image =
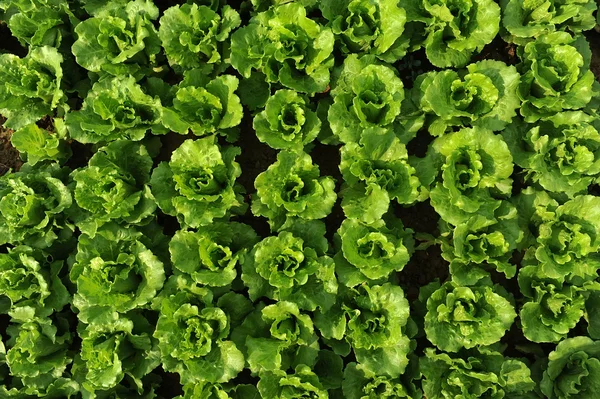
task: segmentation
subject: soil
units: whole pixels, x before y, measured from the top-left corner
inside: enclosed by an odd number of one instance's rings
[[[19,153],[11,144],[10,140],[14,131],[4,128],[3,125],[6,119],[0,115],[0,176],[12,170],[14,172],[19,170],[23,162],[21,161]]]

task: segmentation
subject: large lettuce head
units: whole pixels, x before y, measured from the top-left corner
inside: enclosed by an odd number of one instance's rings
[[[38,248],[47,248],[55,242],[63,242],[72,237],[74,227],[68,223],[65,212],[72,206],[72,194],[65,184],[68,173],[68,169],[62,169],[55,164],[51,164],[47,166],[37,167],[24,166],[19,172],[6,174],[0,178],[0,243],[21,243]]]
[[[232,34],[231,43],[231,64],[246,78],[250,77],[251,70],[260,70],[265,73],[268,82],[279,83],[283,86],[300,92],[312,94],[325,91],[330,81],[330,69],[333,65],[333,56],[334,36],[330,28],[325,28],[306,16],[306,9],[298,1],[273,7],[254,16],[248,25],[241,28]]]
[[[35,47],[22,59],[13,54],[0,54],[0,113],[8,119],[4,124],[5,128],[18,129],[32,123],[36,122],[44,116],[53,114],[57,109],[62,112],[69,109],[66,103],[66,97],[60,85],[63,80],[63,71],[62,67],[63,57],[55,48],[47,46]]]
[[[176,271],[190,276],[195,283],[217,287],[226,286],[232,283],[236,277],[246,254],[258,240],[257,233],[249,226],[241,223],[231,222],[216,222],[196,232],[184,230],[178,231],[172,239],[169,246],[172,262]]]
[[[494,211],[501,205],[500,199],[510,195],[512,183],[511,176],[513,169],[512,156],[501,136],[495,135],[491,131],[478,128],[461,130],[438,138],[432,143],[424,168],[428,172],[423,174],[422,182],[426,183],[437,180],[430,193],[431,203],[443,220],[453,225],[458,225],[474,214],[493,220]]]
[[[439,352],[431,348],[426,349],[425,356],[420,361],[420,367],[424,377],[423,384],[423,389],[427,398],[479,397],[488,399],[517,398],[528,398],[532,399],[537,397],[534,392],[535,384],[528,366],[520,360],[504,357],[498,347],[492,346],[479,349],[464,350],[456,354],[450,354]]]
[[[325,217],[330,213],[337,199],[335,191],[335,182],[333,178],[328,176],[320,176],[319,166],[313,164],[311,157],[305,153],[297,153],[289,151],[282,151],[277,156],[277,161],[268,167],[266,171],[259,174],[255,180],[255,185],[257,192],[253,199],[252,212],[257,216],[263,216],[267,218],[272,228],[277,230],[288,218],[300,218],[308,220],[321,219]]]
[[[55,311],[59,311],[68,303],[70,296],[61,278],[61,272],[63,268],[63,261],[48,261],[48,254],[39,250],[35,250],[27,246],[18,246],[0,255],[0,313],[9,313],[15,319],[29,318],[34,314],[41,317],[46,317]]]
[[[161,43],[153,23],[159,16],[159,10],[151,0],[134,0],[122,6],[105,7],[92,17],[81,22],[75,27],[75,31],[77,39],[72,47],[72,51],[76,58],[78,64],[89,71],[109,74],[114,76],[132,74],[136,74],[141,77],[144,72],[156,64],[157,56],[161,49]]]
[[[559,343],[554,351],[549,354],[547,366],[543,374],[543,378],[540,384],[541,391],[547,399],[593,399],[597,397],[600,372],[600,342],[583,336],[566,339]]]
[[[73,14],[69,9],[69,4],[67,0],[5,0],[0,3],[0,9],[4,10],[6,16],[3,18],[10,29],[13,36],[18,39],[21,45],[35,47],[48,46],[58,48],[64,50],[71,40],[71,27],[70,22],[74,19]]]
[[[600,267],[597,257],[597,253],[600,249],[600,198],[589,195],[583,195],[575,198],[558,207],[554,214],[554,218],[546,221],[539,225],[536,245],[534,245],[535,257],[540,263],[540,267],[547,277],[562,280],[568,277],[575,277],[588,278],[596,275],[597,271]]]
[[[489,277],[471,286],[461,286],[451,281],[446,282],[429,296],[426,303],[427,311],[425,318],[425,331],[428,339],[441,350],[451,352],[457,352],[463,348],[469,349],[481,345],[489,345],[499,342],[511,326],[516,316],[512,297],[500,285],[493,285]]]
[[[243,112],[239,97],[235,93],[239,83],[238,78],[231,75],[222,75],[212,79],[199,69],[185,71],[183,80],[177,87],[172,104],[165,104],[162,123],[171,130],[181,134],[187,134],[190,129],[197,137],[215,133],[227,134],[227,130],[239,125],[242,118]]]
[[[355,286],[364,282],[388,278],[395,271],[401,271],[408,262],[413,249],[412,230],[404,228],[400,220],[390,217],[374,225],[365,224],[356,219],[345,219],[338,231],[341,241],[341,253],[337,254],[335,258],[337,275],[341,282],[348,286]]]
[[[245,352],[248,366],[252,372],[284,370],[289,367],[301,363],[313,367],[318,362],[319,352],[319,343],[310,314],[301,310],[295,303],[287,301],[279,301],[271,305],[265,306],[261,302],[256,306],[254,312],[250,313],[233,333],[231,338]],[[341,358],[338,357],[336,361],[341,366]],[[252,304],[248,304],[251,310]],[[327,352],[333,356],[332,352]]]
[[[103,393],[110,398],[109,391],[123,389],[120,384],[131,380],[132,391],[140,395],[144,392],[144,385],[142,379],[160,364],[160,356],[156,341],[152,336],[153,327],[141,313],[132,312],[125,316],[115,313],[107,314],[105,318],[99,319],[97,323],[79,325],[78,332],[81,339],[81,350],[73,366],[73,374],[76,380],[80,382],[84,395],[96,394],[101,397]]]
[[[295,368],[294,373],[290,373],[280,370],[262,373],[257,386],[262,398],[283,399],[303,398],[322,399],[328,399],[329,395],[320,380],[318,375],[313,372],[308,366],[301,364]]]
[[[136,141],[143,139],[148,131],[153,130],[154,133],[163,133],[164,129],[161,124],[162,110],[160,100],[147,94],[132,76],[119,76],[112,78],[106,78],[94,83],[84,100],[82,108],[77,111],[68,113],[65,118],[70,137],[82,143],[105,143],[121,139]]]
[[[572,198],[578,194],[585,193],[590,185],[600,181],[600,119],[580,111],[560,112],[534,125],[526,125],[522,123],[515,122],[506,129],[503,134],[514,158],[515,163],[526,170],[528,178],[550,192],[563,193]]]
[[[414,30],[415,40],[422,40],[427,56],[433,65],[440,68],[465,66],[469,61],[473,53],[481,51],[483,47],[492,41],[498,33],[500,24],[500,8],[497,3],[492,0],[409,0],[404,7],[407,11],[407,30]],[[422,29],[426,29],[424,40],[420,38]]]
[[[465,126],[477,126],[495,131],[501,130],[513,119],[520,104],[520,100],[516,92],[520,81],[520,76],[514,66],[508,66],[499,61],[485,60],[467,66],[465,70],[448,70],[427,73],[417,78],[413,92],[414,101],[425,114],[429,132],[435,136],[439,136],[456,127]]]
[[[374,128],[363,131],[359,143],[351,142],[343,146],[341,150],[341,161],[339,167],[344,179],[341,194],[343,198],[341,204],[346,216],[350,218],[355,218],[369,224],[377,222],[388,210],[392,201],[401,204],[413,204],[420,196],[420,183],[415,170],[408,162],[408,153],[405,146],[392,131]]]
[[[179,372],[183,384],[199,381],[214,382],[227,382],[238,374],[244,367],[244,356],[233,342],[229,340],[230,328],[230,316],[214,302],[212,292],[205,288],[201,288],[183,276],[172,276],[161,295],[155,302],[155,306],[160,312],[154,335],[158,340],[164,369],[170,372]]]
[[[491,269],[504,273],[507,278],[511,278],[515,276],[517,268],[511,261],[512,256],[518,245],[525,238],[519,223],[517,208],[507,201],[502,201],[501,205],[494,213],[494,219],[489,219],[477,215],[473,215],[455,227],[450,226],[446,223],[440,223],[442,254],[445,259],[450,262],[450,271],[454,281],[460,284],[473,284],[487,275],[487,271]]]
[[[302,150],[320,134],[321,122],[316,113],[310,106],[307,98],[294,91],[288,90],[279,90],[269,98],[263,111],[255,116],[253,124],[258,139],[273,148],[278,149]]]
[[[214,11],[206,5],[192,4],[174,5],[167,9],[160,18],[160,26],[158,34],[170,65],[174,67],[180,67],[184,69],[200,68],[206,65],[219,65],[222,61],[222,54],[224,46],[232,30],[238,27],[241,21],[238,12],[226,5],[219,13]]]
[[[552,32],[541,36],[520,48],[520,56],[521,60],[520,69],[522,76],[521,83],[518,91],[523,103],[520,114],[530,123],[564,110],[584,108],[590,101],[593,94],[592,86],[594,82],[594,76],[590,69],[591,52],[585,37],[579,35],[573,36],[566,32]]]
[[[406,54],[409,44],[408,36],[403,34],[406,21],[406,12],[396,0],[378,0],[374,1],[356,0],[326,0],[319,3],[324,17],[328,20],[334,34],[340,39],[342,52],[347,53],[365,53],[372,54],[383,61],[391,63],[399,60]]]
[[[29,319],[19,324],[10,324],[6,330],[8,335],[7,349],[5,360],[13,376],[21,379],[24,385],[29,389],[47,387],[52,381],[61,379],[66,369],[72,362],[72,355],[70,351],[73,335],[69,330],[70,326],[66,319],[59,316],[52,318],[47,317],[39,318],[31,316]]]
[[[343,68],[334,88],[331,93],[334,101],[328,112],[328,118],[332,131],[344,143],[359,141],[363,130],[374,127],[391,128],[396,128],[395,123],[400,114],[401,104],[404,98],[404,87],[403,83],[394,70],[388,66],[376,62],[375,56],[364,56],[360,58],[353,53],[345,59]]]
[[[243,188],[235,182],[242,172],[238,163],[233,159],[240,154],[240,148],[231,146],[221,147],[217,144],[215,135],[198,140],[187,140],[177,149],[173,153],[169,162],[162,162],[153,171],[150,183],[158,205],[164,213],[177,217],[182,224],[193,228],[210,224],[213,220],[225,217],[228,212],[242,212],[245,208],[241,194]]]
[[[536,265],[529,265],[520,270],[518,280],[520,289],[526,300],[520,311],[520,318],[522,325],[523,333],[528,340],[535,342],[558,342],[562,339],[567,338],[567,334],[584,318],[588,321],[588,331],[592,336],[595,328],[589,322],[595,318],[595,302],[591,297],[595,297],[600,289],[600,284],[593,281],[578,282],[574,284],[547,277]]]
[[[148,304],[162,287],[165,279],[164,265],[159,259],[146,245],[150,244],[148,238],[133,228],[123,228],[113,224],[109,224],[98,230],[94,237],[85,235],[80,236],[74,264],[70,272],[70,278],[77,287],[77,292],[74,297],[73,304],[80,312],[78,317],[86,323],[103,313],[116,311],[124,313],[134,309],[143,307]]]
[[[249,289],[250,298],[254,300],[264,296],[276,300],[284,300],[296,303],[301,309],[314,310],[318,307],[326,309],[333,305],[338,288],[333,259],[326,255],[328,244],[325,238],[325,225],[319,221],[299,221],[287,227],[276,236],[268,237],[256,244],[242,266],[243,273],[242,278]]]
[[[374,373],[355,363],[350,363],[345,367],[342,387],[345,399],[370,399],[374,398],[389,399],[422,399],[423,393],[418,389],[413,381],[417,379],[419,375],[418,366],[415,361],[414,366],[400,377],[393,377],[383,374]]]
[[[406,329],[409,322],[409,305],[402,289],[390,283],[386,283],[382,285],[370,285],[363,284],[354,288],[348,288],[340,291],[338,303],[328,311],[317,313],[315,317],[315,323],[321,332],[322,336],[341,350],[344,344],[349,345],[346,350],[352,348],[360,367],[369,372],[385,375],[394,378],[403,374],[408,363],[408,354],[410,350],[410,341]]]
[[[503,25],[510,35],[504,39],[520,44],[524,44],[530,39],[549,32],[567,30],[573,32],[580,32],[592,29],[596,23],[594,16],[597,6],[593,0],[554,0],[544,1],[502,0],[500,3],[503,10]]]
[[[149,188],[150,173],[152,166],[152,160],[145,146],[131,141],[118,140],[100,149],[90,160],[87,167],[77,169],[71,175],[76,183],[74,194],[75,199],[82,212],[79,216],[78,227],[87,234],[93,235],[98,228],[110,221],[132,224],[147,224],[152,217],[156,208],[156,204]]]

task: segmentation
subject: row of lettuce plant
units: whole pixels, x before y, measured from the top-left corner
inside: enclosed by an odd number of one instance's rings
[[[590,68],[592,53],[583,33],[597,24],[594,0],[501,1],[483,0],[250,0],[234,6],[222,0],[200,0],[164,7],[149,0],[0,0],[1,18],[27,53],[0,55],[0,114],[26,164],[0,179],[0,313],[11,319],[0,343],[0,395],[9,398],[154,398],[175,390],[164,377],[174,372],[183,386],[182,398],[477,398],[594,398],[600,395],[600,283],[600,199],[590,193],[600,180],[600,87]],[[409,302],[397,279],[415,251],[440,244],[451,277],[421,287],[418,300]],[[238,139],[249,133],[277,152],[276,161],[257,176],[250,192],[238,180],[244,172],[236,159],[246,150]],[[404,226],[395,210],[428,200],[440,217],[438,237],[427,237]],[[340,147],[340,181],[322,174],[310,152],[320,144]],[[516,50],[516,66],[480,55],[485,46],[503,40]],[[339,200],[345,219],[329,241],[325,221]],[[426,156],[420,157],[406,149],[409,142],[432,136]],[[271,235],[262,238],[247,222],[249,216],[266,219]],[[507,348],[506,335],[523,334],[523,346]],[[424,54],[431,70],[418,74],[416,54]],[[163,220],[176,220],[178,230],[165,235]],[[82,147],[94,151],[89,159],[78,161]],[[168,150],[176,134],[181,134],[181,145]],[[410,89],[400,72],[410,68]]]

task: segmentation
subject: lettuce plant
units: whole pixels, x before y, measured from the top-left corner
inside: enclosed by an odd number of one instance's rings
[[[65,0],[5,0],[0,3],[0,9],[4,9],[6,17],[4,18],[11,31],[12,35],[18,39],[21,45],[34,47],[47,46],[59,48],[70,40],[71,29],[70,22],[74,20],[74,15],[69,9],[69,3]]]
[[[401,204],[412,204],[420,198],[420,186],[416,171],[409,163],[407,150],[393,132],[376,129],[368,129],[363,131],[359,142],[351,142],[343,146],[341,150],[341,161],[339,167],[344,179],[341,192],[342,200],[341,205],[347,217],[358,219],[366,223],[375,223],[389,210],[391,200]]]
[[[269,166],[267,170],[259,174],[255,180],[256,193],[253,197],[252,212],[257,216],[263,216],[267,218],[272,229],[278,230],[285,222],[287,218],[300,218],[308,220],[321,219],[327,216],[331,211],[337,199],[335,191],[335,180],[330,176],[321,177],[319,166],[313,164],[310,156],[304,152],[298,153],[287,151],[283,151],[277,154],[277,161]]]
[[[590,102],[593,92],[594,75],[590,70],[591,51],[584,37],[580,35],[573,36],[566,32],[554,32],[541,35],[533,41],[519,48],[519,55],[522,61],[519,67],[522,77],[518,92],[523,102],[521,109],[521,114],[529,124],[541,118],[551,116],[558,112],[583,108]]]
[[[125,139],[136,141],[142,140],[150,129],[155,133],[162,133],[166,132],[161,125],[162,107],[159,99],[146,94],[142,88],[136,82],[134,77],[129,75],[103,79],[95,83],[85,98],[81,109],[67,114],[65,120],[70,137],[82,143],[105,143],[116,140]]]
[[[77,287],[77,292],[73,299],[73,304],[79,311],[79,319],[87,323],[93,322],[95,318],[106,312],[117,312],[124,313],[148,305],[162,287],[165,279],[164,265],[143,242],[148,243],[148,239],[141,233],[132,228],[126,229],[109,223],[99,230],[93,238],[84,234],[79,238],[78,249],[75,260],[70,272],[70,278]]]
[[[98,12],[91,18],[84,20],[75,27],[76,40],[72,47],[72,51],[79,65],[92,72],[103,73],[115,76],[128,74],[139,75],[146,69],[153,66],[157,60],[157,56],[161,49],[161,42],[152,21],[158,19],[159,11],[151,0],[134,0],[119,7],[106,7]]]
[[[345,59],[343,68],[331,93],[333,102],[328,112],[328,118],[332,131],[343,143],[358,142],[361,137],[360,133],[367,128],[385,128],[393,130],[400,134],[399,116],[404,95],[404,84],[393,69],[383,64],[377,63],[374,56],[364,56],[360,58],[356,55],[352,54]]]
[[[0,244],[13,243],[20,243],[38,248],[46,248],[57,242],[65,242],[71,238],[74,228],[68,221],[65,213],[72,205],[72,194],[65,184],[69,171],[54,164],[45,166],[37,167],[24,166],[19,172],[7,174],[0,178]]]
[[[280,301],[268,306],[259,303],[254,312],[247,316],[241,326],[233,332],[232,338],[239,348],[243,350],[250,370],[254,373],[258,373],[266,371],[287,370],[301,364],[313,367],[317,360],[319,349],[318,338],[310,315],[301,311],[294,302]]]
[[[368,399],[372,398],[391,399],[422,399],[423,393],[414,385],[415,374],[419,374],[418,367],[412,367],[412,369],[406,371],[401,377],[392,377],[385,375],[378,375],[354,363],[349,363],[344,370],[343,390],[344,398],[351,399]]]
[[[238,384],[236,385],[230,384],[210,383],[204,382],[187,384],[183,387],[184,395],[175,397],[175,399],[201,399],[205,398],[212,399],[227,399],[232,398],[236,399],[251,398],[260,398],[257,388],[255,386],[246,384]]]
[[[111,143],[105,147],[100,148],[89,161],[87,167],[77,169],[71,175],[75,182],[74,197],[77,204],[81,210],[76,216],[79,229],[92,237],[98,228],[111,221],[122,224],[141,225],[149,223],[156,209],[156,204],[149,187],[150,173],[152,166],[152,160],[145,146],[135,142],[120,140]]]
[[[520,270],[518,279],[520,289],[526,299],[520,311],[520,318],[522,325],[523,333],[527,339],[533,342],[558,342],[567,337],[568,333],[584,318],[588,321],[588,333],[593,336],[599,334],[595,329],[596,323],[589,322],[596,317],[597,307],[597,293],[600,289],[600,283],[593,281],[582,281],[565,282],[548,277],[542,274],[537,266],[529,265]]]
[[[409,321],[409,306],[402,289],[398,286],[387,283],[380,285],[370,285],[363,284],[354,288],[341,289],[336,305],[329,310],[318,312],[315,316],[315,323],[322,335],[337,352],[346,356],[352,349],[358,363],[363,370],[380,375],[384,375],[394,378],[403,374],[408,363],[408,354],[410,350],[410,341],[407,335],[407,325]]]
[[[11,143],[20,153],[22,158],[32,165],[45,161],[55,161],[62,164],[71,157],[72,151],[66,140],[67,134],[67,130],[62,119],[56,118],[54,120],[55,133],[47,130],[39,128],[36,124],[29,124],[15,131],[11,138]]]
[[[549,278],[563,281],[568,278],[579,278],[588,279],[596,275],[600,265],[597,253],[600,248],[600,214],[600,198],[589,195],[581,195],[560,205],[549,199],[544,207],[535,204],[548,194],[527,191],[519,198],[517,206],[523,217],[522,223],[533,228],[533,238],[528,241],[529,247],[525,256],[525,262],[539,263],[540,270],[543,275]]]
[[[505,130],[503,134],[517,165],[525,169],[529,180],[540,185],[547,191],[566,194],[570,198],[586,192],[589,186],[600,181],[600,118],[578,111],[558,113],[539,122],[534,125],[528,125],[516,121]]]
[[[488,271],[493,270],[504,273],[507,278],[511,278],[515,276],[517,268],[511,261],[511,257],[524,237],[519,221],[516,207],[507,201],[502,201],[501,205],[494,213],[494,220],[487,219],[478,215],[473,215],[455,227],[451,226],[444,222],[440,223],[442,256],[450,263],[450,272],[454,281],[460,284],[470,285],[485,277]]]
[[[307,397],[317,399],[325,399],[329,398],[328,393],[319,379],[319,376],[312,371],[308,366],[301,364],[296,367],[293,373],[288,373],[280,370],[265,372],[260,374],[260,379],[257,385],[258,390],[262,398],[287,399]]]
[[[534,392],[535,384],[528,366],[520,360],[506,357],[500,352],[498,346],[491,346],[478,349],[463,350],[455,354],[449,354],[437,351],[428,347],[420,363],[423,374],[423,389],[426,397],[432,399],[456,397],[480,397],[497,399],[510,398],[534,399],[538,397]]]
[[[511,325],[516,317],[513,298],[502,286],[492,284],[491,279],[487,277],[470,286],[462,286],[452,281],[448,281],[440,286],[439,283],[432,283],[424,288],[431,292],[426,302],[427,311],[424,327],[428,340],[441,350],[448,352],[457,352],[463,348],[469,349],[482,345],[489,345],[499,342]]]
[[[68,109],[64,92],[61,87],[63,78],[63,71],[62,67],[63,57],[55,48],[46,46],[32,48],[25,57],[21,58],[12,54],[0,54],[0,113],[8,119],[4,124],[5,128],[18,129],[37,121],[46,115],[53,115],[55,111],[63,112]]]
[[[69,330],[69,325],[66,319],[59,316],[54,318],[42,318],[32,317],[26,321],[9,325],[6,331],[9,337],[6,345],[8,349],[5,356],[11,374],[20,379],[25,389],[24,395],[37,393],[43,396],[45,392],[53,390],[52,384],[70,385],[72,391],[77,391],[77,385],[67,381],[65,369],[73,362],[72,352],[70,346],[74,335]]]
[[[240,25],[241,20],[238,12],[228,6],[224,6],[218,13],[206,5],[192,4],[174,5],[167,9],[160,18],[160,26],[158,34],[170,66],[186,69],[200,68],[206,65],[219,66],[223,60],[222,55],[228,39],[231,32]]]
[[[26,321],[34,315],[41,318],[47,317],[56,311],[60,311],[71,300],[70,295],[62,280],[61,272],[65,263],[61,260],[49,261],[46,253],[26,246],[18,246],[0,255],[0,313],[9,313],[14,320]]]
[[[301,151],[319,135],[321,127],[321,121],[310,105],[307,98],[292,90],[279,90],[267,100],[264,110],[254,117],[253,126],[260,141],[275,149]]]
[[[205,288],[201,288],[183,276],[173,276],[168,281],[165,288],[155,302],[155,306],[160,312],[154,337],[158,339],[163,367],[166,371],[179,373],[183,385],[198,381],[213,382],[227,382],[237,375],[244,367],[244,355],[229,338],[230,332],[230,317],[214,300],[212,292]]]
[[[541,2],[510,0],[503,0],[500,2],[503,12],[502,22],[509,35],[506,39],[523,45],[528,40],[553,31],[566,30],[573,32],[580,32],[592,29],[596,23],[594,16],[597,6],[593,0],[553,0]]]
[[[401,59],[407,52],[409,45],[409,38],[404,33],[404,28],[406,21],[406,11],[394,0],[378,0],[374,1],[354,0],[326,0],[320,2],[319,6],[323,15],[328,21],[333,32],[340,40],[340,47],[343,53],[363,53],[375,55],[379,59],[386,62],[393,63]]]
[[[410,0],[403,3],[409,23],[405,29],[416,32],[414,34],[425,48],[427,57],[433,65],[440,68],[453,67],[463,67],[468,63],[473,53],[481,51],[483,47],[492,41],[499,31],[500,19],[500,8],[497,3],[492,0],[465,0],[461,1],[449,0]],[[424,40],[419,38],[423,36]]]
[[[241,175],[240,165],[233,160],[241,153],[239,147],[227,146],[222,148],[217,144],[214,135],[198,140],[187,140],[177,149],[173,153],[169,162],[161,162],[153,171],[150,183],[153,194],[160,209],[167,214],[177,217],[181,224],[194,228],[209,224],[215,219],[223,218],[230,212],[243,212],[245,207],[241,193],[243,188],[234,181]]]
[[[172,103],[165,103],[162,115],[162,123],[171,130],[181,134],[187,134],[190,129],[196,136],[202,136],[226,130],[234,127],[240,124],[244,112],[239,98],[235,93],[239,83],[238,78],[231,75],[222,75],[212,79],[203,74],[202,70],[194,69],[185,72],[183,81],[178,84]]]
[[[549,355],[547,364],[540,385],[542,394],[549,399],[592,399],[596,396],[598,381],[597,377],[599,368],[600,346],[599,342],[583,336],[563,339]]]
[[[176,272],[188,275],[195,283],[215,287],[222,287],[232,283],[237,276],[245,256],[258,241],[258,236],[250,226],[235,222],[216,222],[196,232],[184,230],[177,231],[169,245],[172,263]]]
[[[512,157],[507,145],[500,136],[494,134],[489,130],[477,128],[462,130],[439,137],[431,144],[427,157],[418,167],[422,184],[427,185],[434,183],[430,193],[431,203],[443,220],[455,226],[461,224],[468,218],[476,214],[487,219],[494,220],[494,213],[502,203],[501,199],[507,197],[511,194],[512,181],[510,177],[513,171]]]
[[[73,367],[73,374],[75,379],[81,383],[83,395],[90,397],[103,397],[103,391],[108,391],[110,398],[110,391],[118,387],[119,383],[130,380],[135,388],[134,392],[139,395],[144,392],[142,378],[148,374],[160,364],[160,356],[156,340],[152,338],[153,327],[141,313],[133,312],[126,315],[108,314],[102,319],[97,319],[97,323],[87,324],[79,323],[78,332],[82,340],[80,354],[76,357]]]
[[[266,76],[267,82],[280,84],[285,87],[304,93],[312,94],[325,91],[330,81],[330,69],[333,65],[333,56],[334,36],[331,30],[323,27],[306,16],[306,10],[302,4],[294,2],[273,7],[254,16],[249,23],[232,34],[231,39],[231,63],[245,78],[249,78],[252,70],[261,70]]]
[[[395,271],[401,271],[408,262],[413,249],[412,230],[404,228],[401,220],[389,216],[372,225],[365,224],[356,219],[344,219],[338,231],[341,243],[341,251],[335,256],[336,270],[340,282],[348,286],[355,286],[373,280],[385,280]]]
[[[250,297],[253,301],[264,296],[275,300],[294,302],[301,309],[313,311],[318,307],[326,310],[334,304],[338,286],[335,274],[335,267],[333,259],[326,255],[328,248],[328,243],[324,237],[325,227],[321,221],[304,221],[287,226],[276,236],[268,237],[256,244],[242,265],[242,279],[248,288]]]
[[[520,76],[515,67],[506,65],[500,61],[490,60],[486,60],[468,65],[465,69],[456,71],[448,70],[427,73],[417,78],[412,92],[413,102],[424,112],[429,132],[435,136],[440,136],[455,127],[470,126],[475,126],[495,131],[502,130],[512,121],[520,104],[520,100],[517,94],[517,90],[520,80]]]

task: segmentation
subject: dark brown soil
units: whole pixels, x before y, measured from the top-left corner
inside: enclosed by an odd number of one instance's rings
[[[587,39],[591,46],[592,54],[591,66],[590,68],[596,77],[596,78],[600,83],[600,31],[593,30],[586,33]]]
[[[3,125],[6,119],[0,116],[0,176],[10,171],[18,171],[23,163],[20,158],[19,152],[12,146],[10,140],[14,131],[4,128]]]

